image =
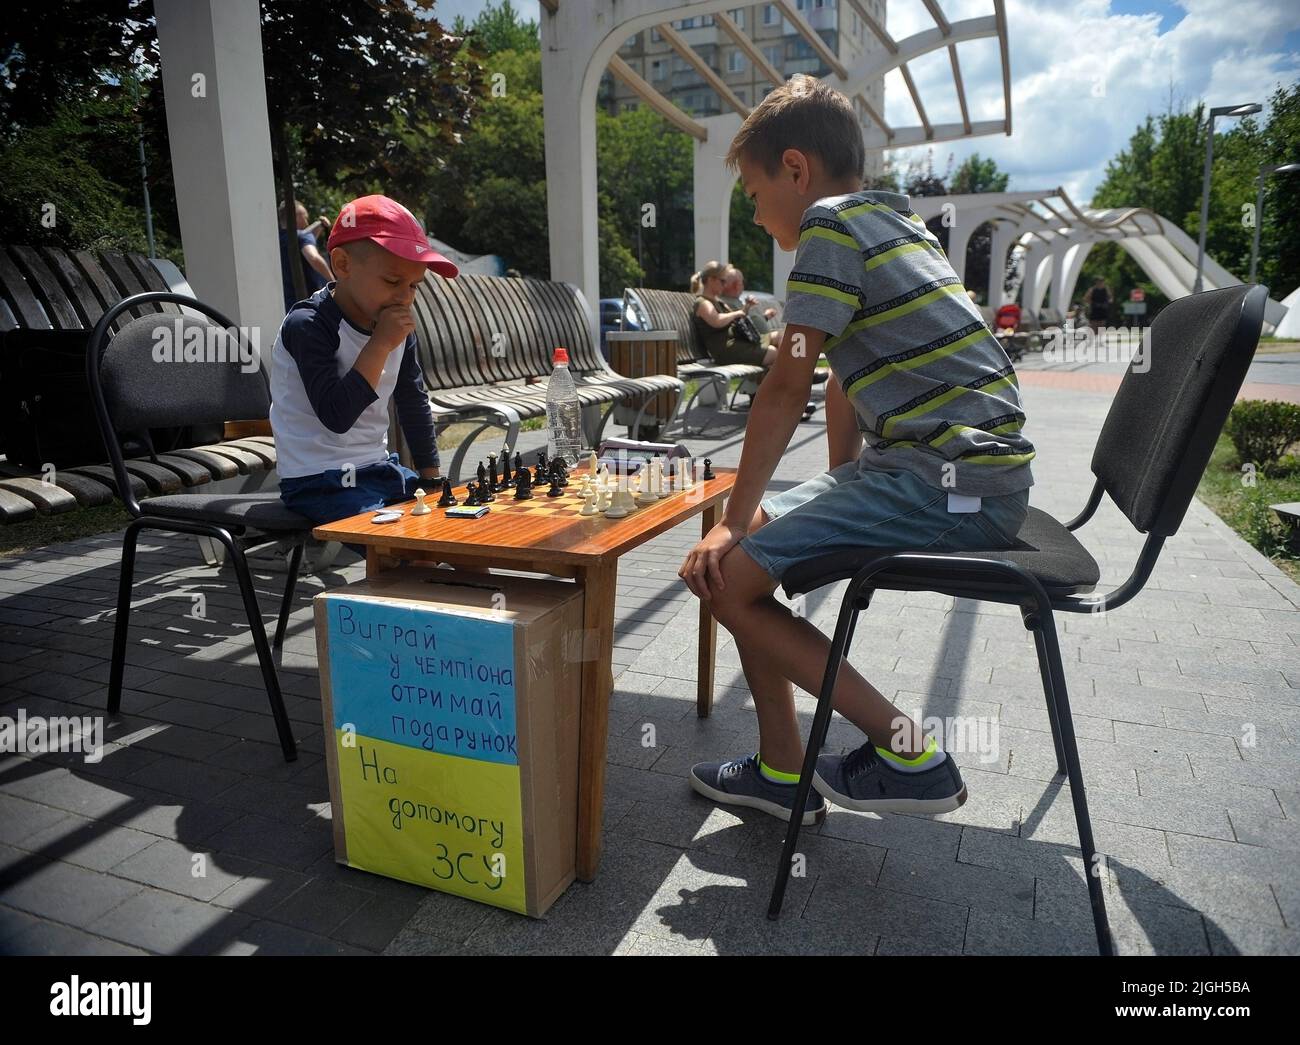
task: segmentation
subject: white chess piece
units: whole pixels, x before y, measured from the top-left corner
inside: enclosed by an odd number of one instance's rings
[[[694,459],[691,459],[685,466],[682,471],[684,484],[682,488],[688,491],[693,489],[696,485],[695,474],[696,464]]]
[[[414,492],[414,496],[417,502],[411,513],[414,516],[420,516],[430,514],[432,510],[427,504],[425,500],[426,494],[423,488],[417,488]]]
[[[657,456],[652,459],[651,482],[650,487],[651,491],[657,499],[661,499],[667,496],[664,486],[663,459]]]
[[[598,511],[603,512],[607,510],[611,505],[612,501],[610,487],[601,485],[595,488],[596,496],[596,507]]]
[[[589,455],[588,461],[589,465],[588,472],[593,481],[598,473],[599,467],[597,454],[593,448]]]
[[[593,487],[588,486],[582,493],[583,499],[583,504],[579,514],[584,517],[599,514],[596,506],[597,498],[597,494]]]
[[[654,465],[652,460],[647,466],[642,469],[642,474],[637,477],[641,480],[634,502],[637,506],[646,506],[654,503],[659,499],[654,490]]]
[[[607,490],[610,501],[604,513],[607,518],[621,518],[629,514],[628,500],[631,496],[627,486],[627,476],[622,475],[618,484],[610,494]]]

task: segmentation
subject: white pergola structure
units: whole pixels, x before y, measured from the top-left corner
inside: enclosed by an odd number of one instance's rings
[[[695,138],[694,169],[695,255],[698,263],[727,257],[729,210],[736,176],[722,165],[730,142],[750,110],[669,23],[706,13],[774,86],[785,79],[726,12],[743,4],[735,0],[542,0],[541,41],[551,278],[575,283],[592,303],[599,297],[595,107],[600,80],[606,68],[674,126]],[[775,0],[774,6],[832,71],[825,79],[859,105],[868,120],[862,131],[869,151],[1011,131],[1010,77],[1004,0],[991,0],[993,14],[949,23],[936,0],[921,0],[936,25],[903,40],[895,40],[858,0],[840,0],[841,11],[851,8],[883,46],[849,65],[831,50],[797,9],[794,0]],[[655,28],[681,58],[689,63],[732,111],[698,119],[683,113],[615,53],[631,34]],[[1000,43],[1004,116],[995,120],[971,120],[956,47],[961,42],[995,37]],[[929,118],[907,63],[944,48],[949,54],[962,119],[960,123],[934,124]],[[865,95],[892,69],[898,69],[916,106],[917,126],[891,127]],[[774,286],[782,286],[794,256],[774,248]]]
[[[926,221],[944,217],[949,229],[948,258],[958,276],[963,277],[969,236],[986,221],[993,226],[986,302],[992,310],[1016,296],[1003,290],[1008,251],[1015,250],[1021,253],[1025,272],[1019,287],[1020,307],[1034,316],[1044,309],[1059,322],[1069,304],[1083,263],[1094,243],[1115,241],[1127,252],[1170,300],[1190,294],[1195,280],[1197,243],[1175,223],[1145,208],[1080,209],[1063,189],[911,198],[913,210]],[[1205,258],[1203,284],[1206,291],[1242,283],[1209,256]],[[1270,299],[1265,309],[1265,321],[1275,327],[1286,313],[1286,306]]]

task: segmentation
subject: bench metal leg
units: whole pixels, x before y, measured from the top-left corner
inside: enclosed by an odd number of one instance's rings
[[[521,420],[517,412],[507,407],[499,405],[490,408],[500,416],[483,418],[478,427],[466,436],[455,453],[448,475],[454,485],[458,485],[461,471],[467,453],[480,433],[489,428],[506,428],[504,444],[514,450],[516,446]]]

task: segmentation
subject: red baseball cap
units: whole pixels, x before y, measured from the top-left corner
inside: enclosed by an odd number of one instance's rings
[[[399,203],[385,196],[376,194],[357,198],[343,206],[327,240],[327,250],[356,240],[371,239],[385,249],[404,259],[423,263],[444,277],[455,278],[459,271],[456,265],[432,249],[420,224],[411,212]]]

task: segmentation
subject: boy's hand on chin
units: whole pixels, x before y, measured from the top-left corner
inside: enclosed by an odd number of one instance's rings
[[[376,317],[371,339],[390,352],[404,343],[406,339],[414,330],[413,310],[409,306],[393,305],[381,308]]]

